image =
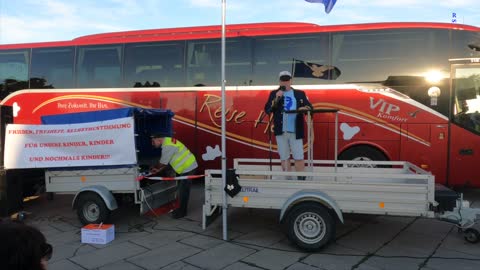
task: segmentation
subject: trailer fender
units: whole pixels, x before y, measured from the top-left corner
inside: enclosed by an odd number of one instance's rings
[[[99,185],[93,185],[91,186],[85,187],[81,189],[80,190],[75,196],[72,203],[72,208],[75,209],[76,207],[77,199],[79,195],[85,192],[92,192],[97,194],[102,198],[105,203],[105,204],[110,211],[112,211],[118,208],[118,206],[115,198],[111,192],[106,187]]]
[[[343,216],[339,206],[332,197],[325,193],[321,191],[317,190],[301,190],[292,195],[283,205],[281,209],[280,218],[280,222],[282,222],[285,215],[292,207],[300,203],[305,202],[316,202],[320,203],[329,209],[333,209],[337,216],[340,221],[344,223]]]

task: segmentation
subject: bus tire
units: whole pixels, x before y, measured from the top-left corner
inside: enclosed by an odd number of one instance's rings
[[[348,149],[341,153],[338,159],[341,160],[364,161],[387,161],[388,159],[383,152],[371,146],[365,145],[361,145],[359,146],[355,146]],[[374,167],[376,166],[371,166]]]
[[[103,200],[99,195],[92,192],[86,192],[79,195],[79,198],[77,198],[77,214],[82,224],[86,225],[89,224],[96,224],[105,223],[108,219],[110,214],[110,210],[106,206],[105,202]]]
[[[287,230],[287,235],[290,241],[296,244],[297,246],[306,251],[315,251],[323,247],[331,241],[335,234],[335,222],[328,210],[321,204],[313,202],[307,202],[294,206],[289,212],[286,220]]]

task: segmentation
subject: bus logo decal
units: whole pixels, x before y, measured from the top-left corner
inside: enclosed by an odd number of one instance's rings
[[[16,117],[18,116],[18,112],[22,109],[21,108],[16,101],[15,103],[14,101],[13,106],[13,116]]]
[[[381,105],[379,109],[378,110],[379,112],[388,114],[389,116],[391,113],[392,112],[396,112],[400,111],[400,107],[396,105],[389,103],[382,99],[377,100],[379,101],[374,102],[374,97],[370,97],[370,108],[373,109],[377,108],[380,104]]]
[[[343,123],[340,125],[340,129],[343,133],[343,139],[345,140],[349,140],[353,138],[360,130],[361,129],[357,126],[350,127],[347,123]]]
[[[203,155],[202,153],[202,159],[205,161],[213,160],[221,156],[221,153],[219,145],[215,145],[215,148],[210,147],[212,146],[208,146],[206,147],[206,151]]]

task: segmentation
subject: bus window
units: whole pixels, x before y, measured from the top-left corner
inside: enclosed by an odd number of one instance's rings
[[[449,31],[432,29],[397,29],[393,30],[380,30],[333,33],[332,56],[333,65],[338,67],[343,72],[336,83],[348,83],[373,82],[384,84],[441,113],[448,117],[450,104],[449,87],[449,75],[450,69],[448,58],[444,53],[449,51]],[[428,91],[433,86],[440,88],[438,102],[432,104],[431,99],[428,95]],[[430,74],[435,74],[435,80],[432,80]]]
[[[45,48],[35,49],[32,50],[32,57],[30,79],[30,88],[34,89],[47,88],[73,88],[74,86],[73,68],[74,54],[74,47],[65,47],[66,48],[43,49]]]
[[[10,51],[4,51],[0,52],[0,99],[4,98],[9,94],[17,90],[26,89],[28,88],[28,80],[29,50],[12,50]]]
[[[255,41],[253,74],[254,74],[253,85],[262,85],[276,83],[278,72],[284,70],[291,71],[292,67],[293,59],[323,65],[328,65],[329,61],[328,56],[329,52],[328,47],[328,34],[320,34],[316,35],[273,36],[257,38]],[[327,81],[322,79],[302,78],[295,77],[294,84],[318,84],[327,83]]]
[[[480,48],[480,32],[462,31],[458,30],[453,32],[453,36],[452,40],[453,48],[453,54],[450,58],[461,58],[480,57],[480,49],[473,50],[472,48]]]
[[[109,45],[107,46],[99,46],[79,47],[76,61],[77,65],[77,86],[80,88],[100,88],[104,87],[109,88],[121,86],[121,71],[122,45]]]
[[[130,87],[166,87],[185,86],[184,51],[184,42],[164,42],[162,43],[146,43],[130,44],[125,46],[125,64],[124,68],[125,76],[125,86]]]
[[[480,66],[475,68],[457,68],[455,71],[455,77],[453,82],[454,92],[454,100],[455,104],[453,114],[454,112],[454,122],[463,127],[472,131],[480,132]]]
[[[332,37],[333,42],[332,47],[332,57],[333,65],[339,68],[343,72],[339,80],[344,83],[357,82],[384,82],[391,76],[423,76],[431,70],[437,70],[448,75],[449,69],[448,57],[443,54],[448,50],[448,31],[442,30],[407,29],[397,29],[393,30],[381,30],[367,31],[345,32],[334,33]]]
[[[188,42],[187,61],[187,85],[191,86],[194,85],[200,86],[207,85],[219,85],[221,82],[221,42],[217,40],[197,40]],[[226,40],[226,53],[225,68],[227,85],[251,85],[251,80],[252,65],[251,56],[251,41],[247,38],[235,38]]]

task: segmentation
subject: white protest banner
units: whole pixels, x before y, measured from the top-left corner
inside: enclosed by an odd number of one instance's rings
[[[89,166],[121,165],[136,164],[136,156],[134,136],[134,122],[132,117],[111,120],[74,124],[46,125],[34,125],[12,124],[7,125],[5,143],[5,149],[4,160],[6,169],[27,168],[45,168],[56,167]]]

